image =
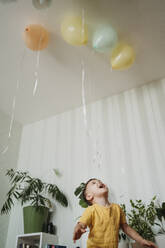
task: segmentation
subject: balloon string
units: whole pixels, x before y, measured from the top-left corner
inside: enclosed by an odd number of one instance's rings
[[[11,133],[13,125],[13,124],[15,113],[16,100],[16,96],[14,96],[12,107],[12,112],[10,124],[8,138],[12,137],[11,136]]]
[[[83,114],[84,124],[88,137],[90,137],[92,144],[94,154],[91,156],[93,157],[92,160],[93,164],[100,168],[102,164],[102,157],[101,146],[99,139],[99,137],[92,137],[92,133],[89,128],[88,126],[87,117],[87,108],[86,103],[85,86],[85,68],[83,58],[81,62],[82,80],[82,98]]]
[[[94,152],[93,158],[92,160],[95,166],[96,164],[99,170],[102,164],[102,152],[98,150],[101,149],[99,142],[99,139],[92,137],[92,133],[89,128],[88,126],[87,117],[86,97],[85,92],[85,76],[86,78],[85,69],[84,61],[83,58],[81,62],[82,80],[82,101],[83,109],[84,123],[87,134],[91,139]],[[85,30],[85,12],[83,7],[82,12],[82,28],[81,35],[82,41],[83,43],[83,39]]]
[[[11,119],[10,120],[9,128],[7,140],[7,143],[5,147],[1,152],[0,150],[0,154],[4,154],[8,151],[9,145],[9,141],[11,137],[14,121],[15,115],[16,104],[17,96],[19,90],[20,84],[20,76],[22,72],[22,67],[25,55],[25,50],[24,48],[22,56],[20,60],[19,71],[19,75],[17,80],[16,89],[15,95],[14,95],[12,103]]]
[[[82,58],[81,64],[82,80],[82,102],[83,108],[84,124],[87,131],[87,115],[86,104],[85,89],[85,70],[84,61]],[[81,38],[82,43],[83,41],[84,31],[85,27],[85,23],[84,8],[82,10],[82,23]]]
[[[40,49],[39,51],[41,43],[43,36],[41,33],[40,39],[38,43],[38,50],[36,54],[36,68],[34,74],[35,80],[33,90],[33,96],[35,96],[38,86],[38,80],[39,82],[38,77],[38,72],[40,61]]]
[[[81,36],[81,40],[83,43],[84,40],[83,39],[85,31],[85,11],[83,7],[82,12],[82,25]]]
[[[86,130],[87,128],[87,114],[86,105],[85,90],[85,71],[84,62],[83,59],[81,63],[82,77],[82,101],[83,109],[84,123]]]
[[[1,153],[4,154],[6,153],[9,147],[8,142],[9,144],[9,139],[11,138],[11,134],[14,120],[15,114],[15,110],[16,100],[16,96],[14,96],[12,107],[12,111],[11,118],[10,122],[8,135],[7,140],[7,144],[5,148],[3,149]]]
[[[9,147],[8,148],[8,144],[1,152],[2,156],[3,155],[7,152]]]
[[[38,85],[38,74],[36,72],[35,79],[36,77],[33,89],[33,96],[35,96]]]
[[[45,34],[41,33],[40,39],[38,43],[38,47],[37,51],[38,49],[36,56],[36,69],[34,73],[34,79],[35,77],[33,91],[33,96],[35,96],[37,91],[38,87],[39,78],[38,73],[40,62],[40,49],[39,51],[41,43],[44,37],[44,35]],[[48,9],[44,10],[44,17],[46,23],[46,19],[48,15]]]
[[[43,38],[43,34],[41,34],[40,39],[38,43],[38,47],[36,55],[36,69],[34,73],[35,79],[33,91],[33,96],[35,96],[38,86],[38,80],[39,82],[38,75],[38,71],[40,63],[40,49],[39,51],[41,43],[41,42]]]

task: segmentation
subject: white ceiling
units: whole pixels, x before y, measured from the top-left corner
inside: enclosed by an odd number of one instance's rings
[[[7,0],[7,4],[0,2],[0,109],[11,116],[12,110],[12,104],[15,94],[16,98],[15,119],[24,124],[34,122],[82,105],[81,92],[81,61],[84,60],[86,77],[85,82],[86,101],[91,102],[131,88],[137,87],[143,84],[165,76],[165,0],[52,0],[52,4],[48,10],[36,10],[32,5],[32,0],[23,0],[11,1]],[[135,64],[131,69],[124,71],[111,71],[108,56],[96,53],[91,49],[89,41],[88,46],[80,47],[72,47],[65,43],[61,37],[60,32],[60,23],[62,19],[68,12],[72,12],[81,14],[83,8],[85,12],[85,17],[91,33],[97,23],[111,23],[117,30],[121,39],[126,41],[134,46],[137,55]],[[34,23],[43,24],[51,34],[51,39],[48,48],[38,54],[27,49],[22,39],[22,34],[25,26]],[[35,97],[33,95],[33,89],[35,81],[34,73],[36,72],[37,57],[38,55],[40,64],[37,70],[39,76],[38,81],[38,86]],[[18,91],[16,90],[17,80],[20,80],[20,86]]]

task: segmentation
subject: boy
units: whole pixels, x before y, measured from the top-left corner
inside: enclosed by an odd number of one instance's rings
[[[99,180],[95,179],[90,179],[86,184],[83,192],[84,200],[88,203],[89,207],[87,208],[77,224],[74,230],[73,239],[74,242],[81,237],[82,234],[86,232],[86,228],[89,227],[90,231],[88,238],[87,244],[87,248],[118,248],[118,239],[119,229],[121,228],[125,233],[144,247],[157,248],[155,244],[142,238],[138,233],[127,224],[125,216],[122,210],[118,204],[110,203],[108,200],[108,187]]]

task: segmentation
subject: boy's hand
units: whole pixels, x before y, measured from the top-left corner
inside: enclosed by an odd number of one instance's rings
[[[121,226],[122,230],[130,237],[142,246],[148,248],[146,247],[153,248],[158,248],[153,242],[143,239],[135,230],[126,223],[123,223]]]
[[[143,246],[146,247],[155,248],[159,248],[156,246],[157,245],[152,242],[144,239],[139,243]]]
[[[86,226],[84,224],[80,223],[78,223],[75,227],[73,235],[73,240],[75,244],[76,240],[81,239],[79,238],[83,235],[82,234],[86,232]]]

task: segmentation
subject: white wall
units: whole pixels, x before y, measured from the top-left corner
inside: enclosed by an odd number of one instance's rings
[[[6,176],[5,178],[6,169],[12,168],[16,168],[17,166],[19,147],[21,135],[22,127],[18,122],[14,122],[13,125],[11,134],[11,138],[8,142],[8,138],[10,122],[11,117],[10,117],[6,115],[1,111],[0,112],[0,210],[4,202],[6,194],[9,189],[9,186],[8,181]],[[4,248],[5,246],[6,240],[9,221],[9,215],[2,215],[4,216],[0,216],[0,248]],[[8,151],[7,148],[5,153],[2,153],[8,145]]]
[[[76,186],[92,177],[98,177],[109,185],[111,201],[127,203],[130,198],[136,199],[141,198],[147,202],[156,193],[162,201],[164,194],[165,155],[164,151],[165,143],[165,80],[161,80],[127,92],[99,101],[88,106],[87,113],[87,130],[85,127],[83,113],[82,109],[76,109],[24,127],[22,135],[18,169],[29,170],[34,176],[38,176],[48,182],[55,183],[65,192],[69,200],[69,207],[66,209],[56,204],[56,209],[54,217],[54,222],[57,226],[59,239],[61,244],[66,244],[70,247],[74,247],[72,240],[72,236],[73,228],[76,222],[76,218],[82,213],[82,209],[78,206],[78,202],[73,193]],[[14,210],[11,217],[6,248],[10,248],[15,241],[16,234],[23,232],[22,215],[22,211],[20,207]],[[53,172],[53,168],[58,168],[64,176],[57,178]]]

